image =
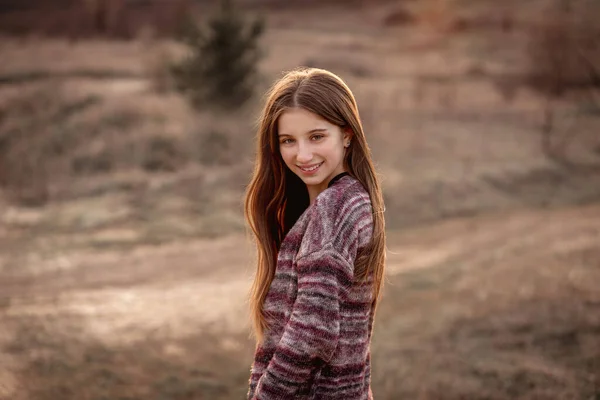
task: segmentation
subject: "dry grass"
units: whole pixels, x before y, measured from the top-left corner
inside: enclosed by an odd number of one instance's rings
[[[249,121],[242,116],[232,121],[223,121],[207,113],[195,115],[183,100],[172,94],[167,95],[150,92],[143,86],[113,90],[110,86],[83,81],[74,85],[62,82],[43,83],[23,92],[6,95],[2,104],[2,120],[0,124],[0,138],[3,144],[0,160],[0,183],[6,190],[6,194],[19,205],[42,205],[52,200],[67,199],[83,195],[86,187],[94,192],[85,182],[96,175],[110,178],[111,174],[133,172],[140,170],[150,173],[147,178],[158,172],[172,173],[185,169],[198,169],[204,166],[219,166],[243,163],[251,139]]]
[[[229,368],[240,358],[240,343],[248,345],[242,353],[247,357],[252,352],[246,337],[230,337],[226,340],[211,332],[201,333],[181,339],[156,339],[150,335],[136,343],[118,346],[109,346],[81,335],[78,318],[60,319],[50,317],[43,318],[8,320],[2,321],[17,333],[16,339],[2,349],[8,357],[21,359],[22,364],[18,380],[14,382],[15,392],[10,398],[15,400],[28,399],[44,400],[67,399],[151,399],[155,400],[222,399],[242,398],[246,390],[245,383],[247,370]]]
[[[600,294],[591,282],[597,278],[600,253],[596,248],[599,232],[595,227],[598,221],[598,206],[549,212],[520,212],[453,221],[392,236],[388,265],[389,276],[374,343],[374,352],[383,356],[374,360],[376,387],[385,398],[482,399],[526,399],[593,398],[598,395],[599,354],[600,350],[598,309]]]
[[[593,398],[598,395],[600,343],[600,295],[595,284],[599,278],[599,208],[594,206],[536,212],[524,211],[450,220],[436,225],[389,234],[388,279],[372,342],[373,390],[376,398],[487,399],[518,399]],[[31,272],[4,273],[2,292],[7,295],[0,311],[3,328],[0,349],[11,366],[7,371],[13,385],[21,399],[44,399],[61,394],[67,398],[185,399],[190,398],[234,399],[244,396],[253,347],[247,336],[242,297],[249,284],[250,247],[243,237],[235,236],[206,242],[182,242],[124,252],[108,250],[85,254],[70,247],[62,256],[66,264],[61,270],[50,267],[60,259],[47,256],[31,264]],[[128,264],[129,272],[123,273],[120,264]]]

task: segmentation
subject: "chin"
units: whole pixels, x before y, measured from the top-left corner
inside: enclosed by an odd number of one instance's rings
[[[300,177],[302,181],[306,182],[304,183],[316,184],[321,182],[325,179],[322,177],[318,176],[315,176],[311,177]]]

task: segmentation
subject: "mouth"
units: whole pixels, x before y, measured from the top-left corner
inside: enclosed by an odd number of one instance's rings
[[[307,173],[312,173],[316,172],[323,163],[322,161],[321,163],[320,163],[310,166],[303,167],[299,166],[298,167],[302,172]]]

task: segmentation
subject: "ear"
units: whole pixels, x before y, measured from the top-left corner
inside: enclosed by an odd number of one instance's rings
[[[352,139],[354,135],[352,129],[348,127],[347,127],[343,129],[343,139],[344,141],[348,141]]]
[[[350,143],[354,135],[353,136],[353,131],[348,127],[343,129],[343,139],[344,147],[349,147],[349,143]]]

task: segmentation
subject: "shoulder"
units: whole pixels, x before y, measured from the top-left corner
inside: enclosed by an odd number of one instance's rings
[[[339,252],[346,252],[349,247],[353,248],[368,240],[372,226],[372,207],[370,197],[367,191],[355,177],[345,176],[317,196],[308,216],[308,222],[301,247],[300,253],[306,254],[315,251],[332,244]]]
[[[371,213],[371,202],[369,194],[360,182],[355,178],[351,176],[344,176],[317,196],[313,209],[313,216],[334,220],[350,218],[353,213],[358,211]]]

